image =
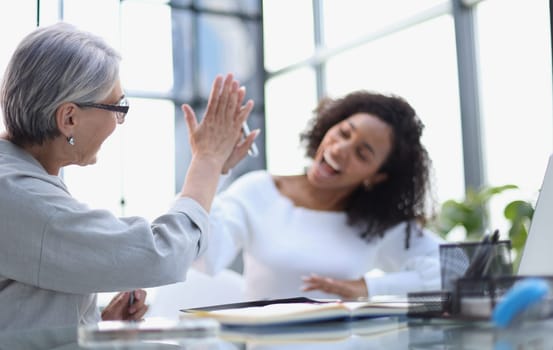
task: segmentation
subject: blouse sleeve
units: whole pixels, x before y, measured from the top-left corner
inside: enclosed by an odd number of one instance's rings
[[[376,259],[376,267],[385,273],[381,276],[372,276],[367,273],[364,277],[370,296],[379,295],[405,295],[409,292],[431,290],[437,290],[441,288],[439,253],[439,246],[443,241],[435,234],[427,230],[419,230],[415,229],[411,231],[409,248],[405,250],[406,224],[401,224],[392,228],[384,237],[380,243]]]
[[[198,270],[211,275],[214,275],[230,265],[247,242],[248,234],[250,227],[247,206],[249,196],[247,192],[242,190],[242,185],[238,184],[234,184],[230,188],[216,197],[213,203],[209,216],[209,232],[207,236],[207,248],[203,254],[194,262],[193,267]]]

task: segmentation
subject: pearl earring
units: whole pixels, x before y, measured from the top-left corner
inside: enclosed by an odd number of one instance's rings
[[[73,136],[71,136],[67,138],[67,142],[71,145],[73,145],[71,146],[75,145],[75,141]]]

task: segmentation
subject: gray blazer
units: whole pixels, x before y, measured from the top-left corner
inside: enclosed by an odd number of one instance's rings
[[[120,291],[155,286],[183,281],[191,263],[204,248],[204,236],[208,228],[208,214],[198,203],[189,198],[178,198],[169,211],[152,222],[139,217],[118,218],[106,210],[91,209],[71,196],[61,178],[49,175],[37,161],[22,149],[5,140],[0,140],[0,330],[74,325],[98,321],[100,316],[96,306],[96,292]]]

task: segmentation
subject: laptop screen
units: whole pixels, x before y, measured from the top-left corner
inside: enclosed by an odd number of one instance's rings
[[[553,275],[553,154],[549,159],[540,191],[524,248],[522,254],[517,274],[526,276]]]

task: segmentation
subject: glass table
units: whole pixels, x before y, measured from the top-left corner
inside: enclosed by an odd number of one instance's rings
[[[95,343],[79,343],[78,329],[74,327],[0,332],[0,349],[54,349],[58,350],[81,349],[192,349],[197,350],[226,349],[230,350],[251,349],[261,350],[278,349],[298,350],[311,349],[477,349],[553,349],[553,320],[528,322],[508,329],[498,329],[486,322],[386,318],[354,321],[331,322],[308,325],[296,325],[272,327],[221,327],[215,332],[201,335],[197,333],[190,336],[170,337],[165,338],[161,333],[154,339],[132,339],[123,337],[116,341],[102,341]]]

